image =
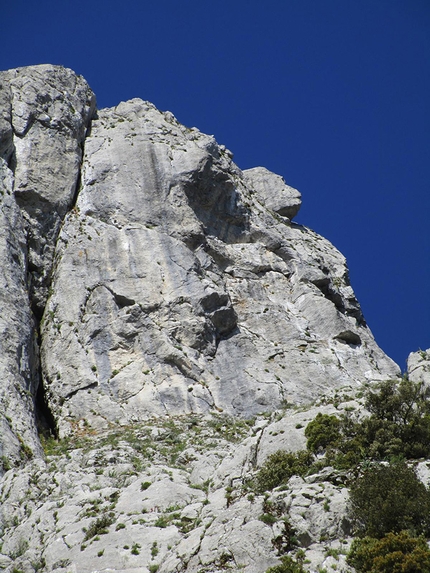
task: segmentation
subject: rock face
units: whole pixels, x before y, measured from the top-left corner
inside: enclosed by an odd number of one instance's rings
[[[279,176],[259,167],[242,172],[232,161],[232,153],[209,136],[180,125],[170,112],[162,112],[139,98],[96,112],[94,96],[84,79],[62,67],[45,65],[0,72],[0,263],[2,267],[0,357],[0,474],[7,472],[0,489],[2,507],[0,570],[51,571],[156,571],[220,571],[233,564],[247,573],[259,573],[275,563],[285,535],[283,516],[288,512],[314,567],[329,566],[319,540],[324,536],[332,543],[349,532],[343,520],[347,493],[324,476],[310,482],[294,481],[272,501],[279,506],[279,524],[271,526],[258,520],[264,500],[230,499],[235,480],[256,469],[275,448],[299,449],[304,443],[302,424],[307,415],[299,412],[268,421],[262,415],[287,405],[308,406],[331,391],[360,389],[363,385],[400,375],[398,367],[377,347],[349,282],[345,258],[325,239],[293,220],[301,205],[301,195]],[[57,437],[76,440],[83,432],[101,439],[45,462],[36,429],[45,426]],[[240,444],[213,441],[214,421],[221,414],[235,426],[254,416],[260,416]],[[179,459],[166,458],[166,447],[175,448],[171,420],[179,420],[183,442],[194,427],[203,428],[205,449],[188,442]],[[132,427],[148,452],[120,441],[102,442],[115,426],[120,434]],[[110,531],[94,555],[95,536],[82,532],[83,527]],[[332,497],[333,513],[323,519],[320,514],[324,494]],[[416,377],[428,368],[413,358],[410,365]],[[137,498],[149,516],[132,518]],[[105,523],[90,521],[96,515],[102,506]]]
[[[377,348],[350,287],[344,257],[327,241],[306,228],[289,222],[299,207],[299,194],[284,184],[281,178],[259,167],[242,173],[231,160],[231,154],[208,136],[179,125],[170,113],[161,113],[150,104],[137,99],[97,113],[86,141],[79,195],[74,209],[67,214],[56,245],[56,262],[41,331],[41,353],[43,381],[61,435],[69,432],[74,420],[87,419],[96,428],[117,420],[125,423],[152,414],[217,411],[244,416],[279,407],[283,402],[306,403],[329,389],[397,375],[399,369]]]
[[[421,351],[411,353],[408,358],[407,363],[407,370],[409,379],[414,382],[418,382],[422,383],[427,386],[430,386],[430,348],[425,351]]]
[[[188,417],[173,418],[160,417],[124,430],[119,429],[94,437],[87,436],[48,453],[46,460],[33,460],[20,470],[6,472],[0,492],[0,501],[3,514],[3,530],[0,569],[10,573],[14,570],[85,573],[106,571],[122,573],[183,572],[221,573],[227,569],[249,573],[262,573],[279,562],[279,558],[292,544],[292,534],[306,553],[307,569],[315,573],[335,565],[337,571],[351,571],[345,563],[345,555],[351,542],[349,521],[346,512],[348,494],[345,485],[328,468],[307,478],[292,477],[287,486],[266,496],[243,493],[242,485],[261,464],[265,457],[265,446],[269,441],[274,448],[285,447],[292,449],[304,441],[302,422],[313,418],[316,410],[304,412],[290,412],[286,418],[259,418],[254,425],[219,416],[214,418]],[[262,516],[268,512],[273,516],[269,523]],[[283,422],[286,430],[283,435],[278,431]]]
[[[260,167],[243,172],[232,162],[232,154],[211,137],[180,125],[170,112],[163,113],[139,98],[94,114],[95,99],[86,82],[71,71],[52,65],[5,71],[1,76],[1,99],[4,110],[0,127],[5,193],[3,236],[6,250],[14,247],[16,258],[9,253],[11,287],[4,290],[5,307],[15,304],[10,328],[15,342],[6,347],[5,356],[21,347],[19,360],[27,382],[18,384],[30,395],[24,400],[23,411],[30,412],[37,386],[59,435],[71,433],[74,424],[84,419],[96,428],[144,419],[146,415],[217,411],[245,417],[277,408],[284,403],[307,403],[333,387],[352,386],[398,375],[398,367],[380,351],[365,323],[349,281],[344,257],[326,240],[305,227],[290,222],[300,208],[300,193],[286,185],[282,178]],[[9,385],[16,386],[20,375],[16,366],[5,365]],[[40,368],[35,328],[40,317]]]
[[[79,180],[83,141],[95,108],[95,98],[84,79],[66,69],[47,65],[12,70],[0,73],[0,143],[2,219],[0,253],[3,271],[1,349],[0,361],[2,373],[2,384],[0,396],[0,413],[5,416],[2,420],[3,431],[0,440],[0,455],[17,460],[40,450],[34,423],[34,403],[39,380],[39,372],[36,323],[42,315],[47,299],[54,253],[59,229],[65,214],[73,205]]]

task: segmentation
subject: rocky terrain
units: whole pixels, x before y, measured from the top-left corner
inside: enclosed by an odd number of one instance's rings
[[[0,569],[9,572],[211,572],[228,570],[263,573],[290,548],[292,533],[305,554],[308,571],[352,571],[344,561],[352,536],[346,509],[348,494],[343,477],[328,468],[304,478],[293,476],[286,487],[265,495],[246,487],[268,456],[279,449],[295,452],[307,446],[303,428],[319,412],[361,411],[363,390],[381,381],[400,377],[400,368],[377,347],[350,284],[345,259],[327,240],[293,221],[301,205],[301,194],[263,167],[241,171],[233,162],[232,153],[212,137],[178,123],[170,112],[162,112],[139,98],[97,111],[95,96],[83,78],[62,67],[43,65],[0,72],[0,259],[3,271],[0,353],[0,462]],[[417,352],[409,357],[410,379],[430,383],[430,352]],[[268,506],[275,508],[271,522],[264,518]]]

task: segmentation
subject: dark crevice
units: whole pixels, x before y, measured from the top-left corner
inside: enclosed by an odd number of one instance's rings
[[[15,146],[13,146],[13,150],[11,152],[10,156],[7,161],[8,168],[12,171],[13,174],[15,174],[17,163]]]
[[[321,292],[325,297],[329,300],[344,314],[345,309],[342,297],[339,293],[334,290],[332,286],[329,278],[324,278],[312,281],[311,281]]]
[[[58,431],[56,421],[48,404],[45,388],[40,378],[36,394],[35,403],[36,419],[39,435],[48,437],[51,436],[58,439]]]
[[[90,383],[89,384],[78,388],[69,393],[62,401],[61,403],[63,403],[74,396],[79,392],[83,390],[86,390],[96,388],[98,385],[98,381]]]
[[[84,154],[84,150],[85,152],[84,146],[85,140],[83,140],[80,145],[81,151],[81,157],[80,166],[78,171],[74,193],[73,197],[69,206],[68,212],[69,211],[70,211],[76,206],[82,184],[82,169]]]
[[[135,301],[123,295],[118,295],[120,294],[113,293],[114,298],[115,302],[120,309],[127,306],[133,306],[135,303]]]
[[[333,286],[329,276],[318,280],[311,281],[321,292],[327,300],[331,301],[339,311],[346,316],[350,316],[356,319],[357,325],[366,326],[366,322],[364,318],[359,304],[357,299],[347,300],[346,305],[342,296]],[[349,276],[345,275],[347,280]],[[347,281],[346,285],[348,285]]]
[[[360,346],[362,343],[360,336],[356,333],[350,330],[347,330],[340,333],[334,337],[336,339],[353,347]]]

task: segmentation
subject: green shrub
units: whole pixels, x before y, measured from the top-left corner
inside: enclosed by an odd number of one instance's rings
[[[375,449],[379,456],[402,455],[409,459],[424,457],[430,454],[430,389],[419,383],[415,383],[404,378],[400,383],[391,380],[384,382],[378,386],[378,392],[368,392],[365,405],[372,415],[366,420],[365,429],[369,444],[373,443]]]
[[[430,390],[425,388],[419,383],[415,383],[403,378],[400,382],[389,380],[380,384],[367,394],[365,404],[370,413],[368,417],[358,420],[348,413],[339,418],[320,413],[306,427],[305,434],[308,439],[307,449],[312,452],[316,452],[321,448],[326,450],[325,462],[339,469],[351,469],[364,460],[388,460],[394,457],[403,457],[407,459],[414,459],[430,456]]]
[[[357,479],[350,486],[350,514],[358,535],[380,538],[389,532],[399,532],[403,530],[408,530],[416,534],[430,532],[430,493],[416,475],[414,470],[408,467],[405,462],[399,462],[388,465],[372,465]]]
[[[302,560],[296,560],[290,556],[286,555],[281,558],[281,564],[275,566],[268,569],[265,573],[307,573],[303,567]]]
[[[389,533],[384,537],[380,539],[376,539],[368,537],[354,540],[347,558],[348,564],[354,567],[357,573],[429,573],[430,569],[430,552],[426,542],[423,538],[414,538],[404,531],[397,534]]]
[[[273,525],[275,522],[276,524],[277,519],[273,514],[269,513],[263,513],[263,514],[259,516],[259,520],[268,525]]]
[[[340,422],[339,418],[333,415],[318,413],[316,417],[308,424],[305,430],[305,435],[307,439],[307,448],[315,454],[320,448],[325,449],[329,446],[333,446],[337,443],[341,436],[340,431]]]
[[[83,541],[85,542],[98,535],[107,534],[109,526],[115,521],[109,514],[105,514],[91,523],[86,532]]]
[[[140,550],[141,546],[139,543],[134,543],[131,549],[131,554],[135,555],[139,555],[140,553],[139,548]]]
[[[295,453],[288,452],[281,450],[278,451],[269,456],[259,471],[256,478],[256,489],[261,492],[267,491],[284,484],[294,475],[298,475],[302,476],[307,473],[313,461],[313,456],[308,452],[303,450]]]

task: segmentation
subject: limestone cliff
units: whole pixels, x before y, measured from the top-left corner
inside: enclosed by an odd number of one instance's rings
[[[179,124],[170,112],[162,112],[139,98],[96,112],[95,97],[83,78],[62,67],[45,65],[0,72],[0,157],[1,213],[0,260],[2,265],[0,363],[0,453],[4,471],[34,457],[32,473],[41,480],[47,478],[36,426],[45,426],[58,437],[75,436],[84,431],[99,433],[118,427],[135,427],[155,417],[229,415],[243,420],[291,405],[309,405],[329,393],[340,389],[356,391],[364,385],[400,375],[399,369],[378,347],[364,319],[349,280],[345,258],[327,240],[293,221],[301,205],[301,195],[280,177],[261,167],[242,171],[233,163],[232,153],[209,136]],[[193,483],[203,484],[216,473],[222,486],[260,462],[272,447],[269,430],[261,443],[263,425],[258,422],[252,438],[234,452],[229,445],[210,461],[194,451]],[[188,571],[197,571],[202,562],[218,563],[219,533],[204,537],[201,528],[196,535],[166,534],[164,572],[178,570],[181,555],[187,555]],[[66,571],[58,556],[65,551],[74,571],[94,570],[77,549],[82,514],[66,505],[63,526],[71,530],[43,556],[48,571]],[[163,497],[186,509],[185,522],[206,514],[204,532],[213,523],[225,523],[226,515],[203,510],[205,496],[183,485]],[[261,540],[261,560],[244,568],[248,572],[261,571],[277,561],[265,548],[268,534],[255,524],[248,530],[255,548]],[[74,469],[79,475],[78,499],[93,474],[84,469],[89,462],[76,457]],[[13,491],[28,474],[15,478],[8,471],[3,493]],[[303,443],[303,435],[291,426],[288,447]],[[11,553],[28,533],[25,528],[9,542]],[[72,482],[64,468],[59,500]],[[234,520],[252,511],[246,506],[235,509]],[[149,570],[116,565],[112,571]],[[219,460],[226,456],[236,461],[219,468]],[[129,501],[135,496],[137,484],[130,482]],[[167,545],[177,544],[177,552],[168,557]],[[151,498],[153,508],[160,506],[155,489]],[[236,531],[230,523],[224,539]],[[113,488],[113,482],[106,481],[100,487]],[[163,472],[154,465],[157,481]],[[331,536],[340,534],[334,523]],[[211,502],[220,505],[219,493]],[[316,525],[314,542],[321,532]],[[44,530],[55,531],[51,522]],[[5,568],[13,566],[4,558]]]
[[[12,213],[2,234],[9,245],[17,241],[13,288],[4,289],[5,303],[15,325],[8,325],[17,342],[7,348],[22,348],[21,368],[7,377],[12,387],[26,371],[25,390],[34,396],[37,385],[61,436],[70,432],[74,423],[84,419],[96,427],[139,419],[149,414],[219,411],[245,416],[279,407],[283,403],[305,403],[336,387],[351,386],[398,375],[398,368],[379,350],[363,318],[349,281],[345,259],[329,242],[308,229],[291,221],[300,207],[300,193],[286,185],[280,177],[260,167],[243,172],[232,162],[232,154],[211,137],[180,125],[170,112],[162,113],[151,104],[137,99],[95,113],[95,98],[83,79],[62,67],[38,66],[4,72],[1,77],[3,106],[1,148],[3,152],[6,190],[3,195]],[[34,325],[40,319],[40,381]],[[16,308],[27,316],[16,320]]]

